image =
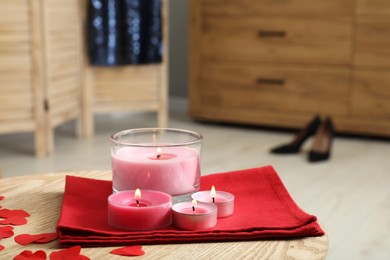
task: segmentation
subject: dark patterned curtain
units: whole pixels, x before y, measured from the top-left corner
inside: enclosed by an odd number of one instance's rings
[[[101,66],[115,66],[133,64],[144,64],[161,62],[162,54],[162,34],[161,29],[162,25],[161,16],[161,0],[89,0],[87,25],[88,49],[89,58],[92,65]]]

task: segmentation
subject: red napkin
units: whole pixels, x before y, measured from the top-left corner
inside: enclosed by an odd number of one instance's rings
[[[177,243],[232,241],[239,241],[272,238],[286,239],[310,236],[320,236],[325,234],[318,224],[315,216],[307,214],[296,205],[272,166],[264,167],[203,176],[201,180],[201,190],[209,190],[211,186],[215,185],[217,189],[229,192],[235,195],[235,211],[232,216],[218,220],[216,227],[211,230],[201,231],[185,231],[176,229],[172,227],[150,231],[122,231],[107,225],[107,197],[112,193],[112,183],[107,181],[83,178],[72,176],[66,176],[66,185],[63,200],[61,215],[57,227],[60,246],[80,245],[85,247],[96,246],[106,246]]]

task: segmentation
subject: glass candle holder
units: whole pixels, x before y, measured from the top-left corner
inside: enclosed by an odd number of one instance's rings
[[[111,139],[112,180],[114,193],[119,191],[140,189],[155,190],[170,194],[176,202],[189,198],[191,194],[199,190],[200,184],[200,156],[203,138],[200,134],[187,130],[167,128],[141,128],[125,130],[112,134]]]

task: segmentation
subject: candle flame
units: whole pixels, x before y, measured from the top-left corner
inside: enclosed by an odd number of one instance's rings
[[[210,194],[211,198],[215,198],[216,196],[216,191],[214,186],[213,184],[210,192]]]
[[[141,197],[141,192],[139,188],[137,188],[135,192],[135,195],[134,195],[136,199],[140,199]]]
[[[162,148],[161,147],[157,147],[156,154],[158,155],[156,156],[158,160],[161,156],[162,152]]]
[[[193,199],[192,202],[192,208],[194,214],[195,212],[195,207],[197,204],[197,203],[196,199]]]

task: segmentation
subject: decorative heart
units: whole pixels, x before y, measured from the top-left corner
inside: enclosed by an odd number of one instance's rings
[[[4,246],[0,245],[0,251],[4,250],[6,248]]]
[[[23,210],[12,210],[4,208],[0,210],[0,218],[8,218],[16,216],[29,217],[30,215],[27,211]]]
[[[0,225],[0,239],[5,238],[12,237],[14,235],[13,228],[14,227],[8,226],[1,227]]]
[[[120,248],[115,249],[110,252],[112,254],[126,256],[140,256],[145,254],[145,253],[142,248],[142,246],[138,246],[136,245],[134,246],[127,246]]]
[[[22,234],[14,237],[15,242],[19,244],[20,245],[25,246],[32,243],[37,240],[36,236],[28,234]],[[40,238],[39,236],[38,240]]]
[[[58,233],[44,233],[39,235],[42,237],[34,242],[36,243],[39,244],[42,244],[50,242],[56,240],[58,235],[56,234]]]
[[[23,234],[15,236],[14,240],[19,244],[25,246],[32,243],[41,244],[50,242],[56,239],[57,239],[57,233],[43,233],[41,234],[37,234],[33,235],[29,234]]]
[[[62,259],[71,260],[90,260],[89,258],[83,255],[80,255],[81,247],[79,246],[74,246],[67,249],[62,250],[58,251],[55,251],[50,254],[50,260],[64,260]]]
[[[0,200],[3,200],[5,197],[6,196],[0,196]]]
[[[44,251],[40,250],[37,251],[33,253],[31,250],[25,250],[19,254],[13,258],[15,259],[13,260],[46,260],[46,254]]]
[[[3,225],[23,225],[27,223],[27,219],[25,217],[21,216],[12,216],[14,217],[5,218],[7,219],[0,220],[0,224]]]

